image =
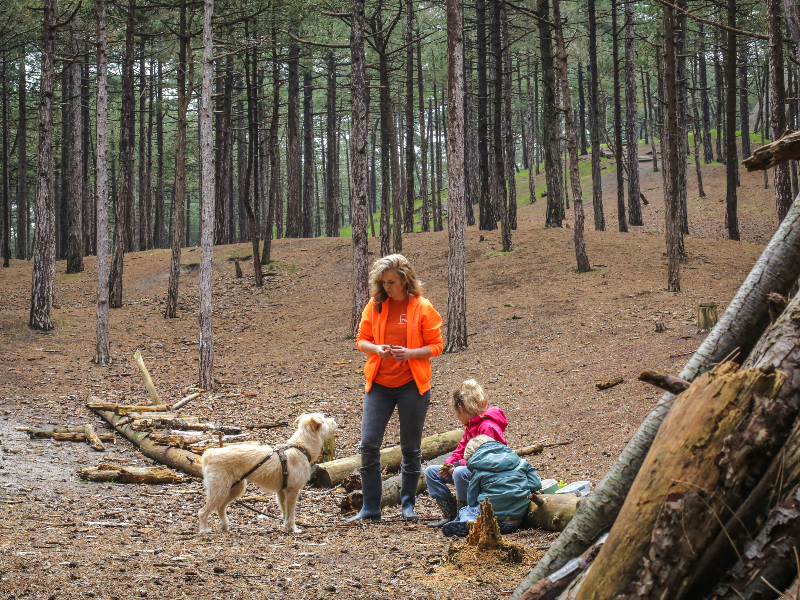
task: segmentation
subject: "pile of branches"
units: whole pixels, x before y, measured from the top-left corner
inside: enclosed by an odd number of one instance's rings
[[[538,600],[655,598],[724,600],[777,598],[798,588],[800,532],[800,294],[792,298],[800,271],[800,199],[796,200],[775,235],[719,322],[677,378],[647,372],[642,379],[669,390],[650,414],[599,486],[580,506],[559,539],[513,594],[512,599]]]

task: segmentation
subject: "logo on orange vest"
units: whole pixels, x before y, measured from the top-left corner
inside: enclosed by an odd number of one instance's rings
[[[399,323],[397,324],[407,324],[407,314],[401,314],[399,319]]]

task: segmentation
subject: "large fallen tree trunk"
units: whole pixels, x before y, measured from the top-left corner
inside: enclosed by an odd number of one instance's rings
[[[796,200],[770,242],[720,319],[679,375],[681,379],[690,381],[713,365],[720,362],[738,349],[741,356],[747,356],[769,323],[767,296],[773,292],[785,295],[800,275],[800,201]],[[565,530],[536,566],[531,570],[510,599],[517,599],[530,585],[563,566],[569,560],[582,554],[604,530],[612,525],[660,426],[675,398],[671,393],[666,393],[633,436],[609,472],[581,506]]]
[[[800,159],[800,132],[787,130],[781,138],[769,144],[760,147],[754,151],[752,155],[743,161],[744,165],[749,172],[757,170],[766,170],[786,161]]]
[[[555,532],[563,531],[573,517],[581,499],[572,494],[543,494],[536,496],[538,502],[532,502],[530,508],[523,521],[524,526]]]
[[[328,462],[318,465],[311,477],[311,481],[322,487],[329,488],[338,486],[355,470],[361,466],[361,455],[355,455],[348,457]],[[459,429],[421,439],[422,460],[429,460],[452,451],[456,448],[463,435],[463,430]],[[402,458],[401,446],[397,445],[381,451],[381,464],[384,470],[390,473],[399,470]]]

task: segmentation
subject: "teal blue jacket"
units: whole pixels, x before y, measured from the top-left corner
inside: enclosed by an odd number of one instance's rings
[[[519,520],[527,513],[530,502],[526,496],[541,489],[541,481],[535,468],[505,445],[495,440],[481,445],[466,463],[472,474],[467,492],[467,504],[474,507],[488,498],[491,502],[495,514],[499,520]]]

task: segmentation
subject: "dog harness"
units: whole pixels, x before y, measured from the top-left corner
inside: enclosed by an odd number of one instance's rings
[[[285,454],[285,450],[292,448],[299,450],[305,455],[310,465],[314,463],[307,449],[297,444],[290,443],[273,446],[273,450],[238,480],[232,484],[231,488],[235,487],[263,465],[277,452],[281,464],[282,472],[282,485],[281,490],[285,489],[288,484],[288,464]]]

